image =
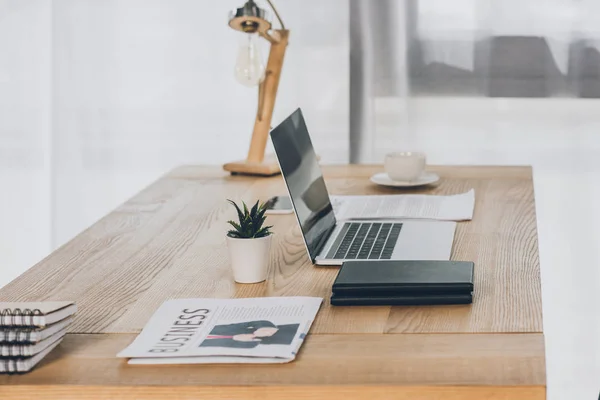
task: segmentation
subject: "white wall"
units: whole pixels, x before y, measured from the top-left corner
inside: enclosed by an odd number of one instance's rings
[[[27,267],[38,261],[50,251],[50,205],[49,142],[51,114],[51,2],[44,0],[0,0],[0,7],[0,287],[20,274]]]

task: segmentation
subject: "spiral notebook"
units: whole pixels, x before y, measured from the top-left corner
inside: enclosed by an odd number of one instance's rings
[[[38,327],[42,328],[62,320],[70,316],[76,312],[76,306],[73,302],[65,301],[49,301],[47,302],[0,302],[0,327]]]
[[[37,343],[25,344],[14,343],[0,344],[0,357],[31,357],[43,351],[59,340],[63,338],[66,332],[66,327],[64,329],[45,339]]]
[[[0,344],[9,343],[37,343],[53,335],[67,327],[71,323],[73,319],[71,316],[63,320],[47,326],[45,328],[17,327],[0,327]]]
[[[0,373],[6,373],[10,374],[19,373],[24,373],[29,371],[32,369],[62,341],[59,338],[44,350],[32,357],[24,358],[10,358],[0,359]]]

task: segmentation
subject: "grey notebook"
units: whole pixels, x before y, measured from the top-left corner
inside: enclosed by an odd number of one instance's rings
[[[66,327],[60,331],[49,337],[37,343],[29,343],[25,344],[19,343],[12,343],[0,344],[0,357],[30,357],[42,352],[53,345],[57,341],[62,339],[66,333]]]
[[[31,357],[23,358],[12,358],[0,359],[0,373],[6,373],[10,374],[27,372],[34,368],[37,364],[61,342],[62,337],[54,342],[44,350]]]
[[[50,325],[49,325],[44,328],[34,327],[35,328],[27,327],[0,327],[0,344],[7,343],[37,343],[53,335],[67,327],[74,319],[70,317]]]
[[[62,320],[70,316],[76,312],[76,306],[73,302],[65,301],[50,301],[46,302],[0,302],[0,327],[15,326],[38,327],[44,327]]]

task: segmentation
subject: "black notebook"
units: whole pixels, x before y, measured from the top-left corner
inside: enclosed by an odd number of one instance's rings
[[[387,296],[375,295],[366,297],[358,296],[349,296],[339,295],[337,296],[333,293],[330,300],[332,305],[340,306],[351,305],[374,306],[416,305],[433,305],[456,304],[468,304],[472,303],[472,293],[460,294],[452,294],[440,295],[430,294],[418,296],[407,296],[401,295]]]
[[[363,260],[344,262],[333,285],[331,301],[332,305],[410,305],[443,304],[466,304],[472,302],[474,264],[470,262],[448,261],[376,261]]]

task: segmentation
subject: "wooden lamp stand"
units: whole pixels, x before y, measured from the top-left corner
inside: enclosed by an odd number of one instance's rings
[[[281,29],[271,29],[271,24],[264,19],[264,11],[257,6],[254,1],[250,0],[241,8],[237,9],[229,24],[232,28],[249,33],[257,32],[262,37],[270,42],[270,50],[264,79],[259,85],[258,108],[253,130],[249,151],[246,159],[225,164],[223,168],[233,174],[246,174],[264,176],[272,176],[280,173],[279,165],[274,155],[265,157],[265,151],[269,135],[274,107],[285,54],[288,43],[289,31],[285,27],[271,1],[267,0],[275,13],[282,27]]]

